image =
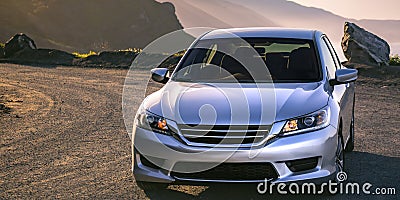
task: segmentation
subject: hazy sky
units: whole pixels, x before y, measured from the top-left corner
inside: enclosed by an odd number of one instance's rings
[[[289,0],[306,6],[313,7],[321,8],[323,9],[344,17],[356,19],[395,19],[400,20],[400,14],[399,10],[400,0]]]

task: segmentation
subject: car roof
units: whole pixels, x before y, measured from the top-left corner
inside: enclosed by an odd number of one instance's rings
[[[210,39],[233,38],[237,37],[246,38],[252,38],[250,37],[257,38],[263,37],[270,38],[283,38],[302,39],[313,40],[316,30],[303,29],[287,28],[280,28],[258,27],[254,27],[252,28],[239,28],[221,29],[217,29],[209,32],[203,36],[200,40]]]

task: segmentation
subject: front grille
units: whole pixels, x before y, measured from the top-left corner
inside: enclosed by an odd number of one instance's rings
[[[235,180],[239,181],[244,180],[256,180],[275,179],[279,177],[275,169],[271,163],[222,163],[215,167],[201,172],[191,173],[171,172],[171,175],[176,178],[191,179],[216,180],[231,180],[235,181]],[[183,168],[185,164],[192,165],[194,163],[188,163],[180,162],[176,164],[178,168]]]
[[[271,127],[267,125],[263,126],[255,125],[179,125],[179,128],[183,137],[191,143],[200,144],[250,144],[257,143],[263,140],[268,134]]]

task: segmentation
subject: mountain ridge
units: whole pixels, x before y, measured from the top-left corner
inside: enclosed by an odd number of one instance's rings
[[[392,49],[392,53],[400,53],[400,37],[397,36],[400,31],[400,20],[373,20],[367,19],[359,20],[346,18],[326,10],[319,8],[303,6],[295,2],[283,0],[249,0],[245,1],[235,0],[220,0],[226,5],[230,4],[232,10],[235,5],[238,5],[237,10],[239,10],[244,7],[263,17],[274,24],[279,27],[306,28],[320,30],[328,34],[336,48],[340,48],[340,42],[343,35],[343,27],[345,22],[348,21],[355,23],[364,28],[378,35],[390,43]],[[196,3],[196,0],[187,0],[183,3],[187,4],[196,5],[191,9],[191,13],[202,12],[211,8],[227,11],[219,4],[214,3],[211,1],[202,1],[203,4]],[[176,8],[178,19],[181,20],[183,27],[193,27],[197,26],[197,22],[195,21],[188,22],[184,20],[186,17],[185,13],[181,13],[182,9],[181,6],[183,2],[178,0],[157,0],[160,2],[170,2],[174,4]],[[243,27],[241,25],[247,22],[252,23],[248,20],[244,20],[238,17],[233,14],[229,15],[229,13],[223,16],[219,13],[211,13],[211,17],[215,18],[222,21],[226,18],[236,18],[238,22],[229,24],[229,26],[220,26],[215,28]],[[201,22],[202,27],[208,24],[200,18],[196,19]],[[265,26],[270,26],[267,22]],[[203,17],[207,18],[208,16]]]
[[[125,49],[130,48],[142,48],[155,39],[165,34],[183,28],[176,16],[173,4],[169,3],[162,3],[151,0],[116,0],[112,1],[104,0],[88,0],[84,1],[74,0],[62,1],[64,0],[2,0],[0,3],[0,41],[4,42],[16,33],[25,33],[31,37],[44,48],[54,48],[66,51],[78,51],[83,52],[91,50],[95,51]]]

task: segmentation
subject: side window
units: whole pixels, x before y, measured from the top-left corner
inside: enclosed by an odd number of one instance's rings
[[[329,48],[330,51],[332,55],[336,65],[336,69],[342,68],[341,67],[340,61],[335,50],[332,45],[332,44],[328,38],[327,37],[323,37],[323,38],[325,42]]]
[[[328,46],[324,40],[322,38],[320,43],[321,45],[321,50],[323,59],[328,72],[328,77],[331,79],[335,78],[336,64],[330,51]]]

